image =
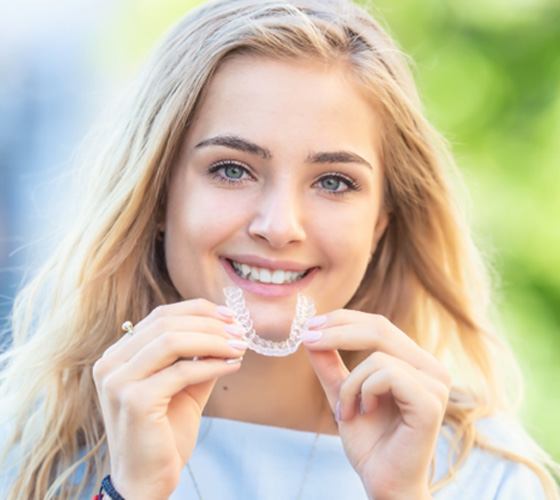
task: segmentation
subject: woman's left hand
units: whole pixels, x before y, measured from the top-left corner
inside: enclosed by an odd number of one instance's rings
[[[430,465],[445,412],[451,385],[451,378],[443,364],[430,353],[419,346],[384,316],[344,309],[326,314],[326,323],[309,330],[312,337],[318,330],[322,335],[318,340],[304,340],[311,363],[328,398],[331,408],[337,417],[340,436],[348,459],[361,478],[369,497],[377,500],[394,499],[418,499],[431,498],[429,491],[429,479]],[[367,351],[373,352],[350,372],[338,353],[339,349],[350,351]]]

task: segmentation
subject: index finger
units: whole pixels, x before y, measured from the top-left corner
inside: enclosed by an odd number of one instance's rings
[[[310,350],[326,350],[337,349],[353,351],[382,351],[406,362],[418,369],[430,374],[450,386],[451,378],[442,363],[432,354],[418,345],[415,341],[383,315],[345,309],[340,309],[325,315],[326,319],[320,327],[322,335],[317,340],[303,341]]]
[[[170,304],[160,305],[133,327],[132,336],[126,334],[122,338],[104,351],[103,357],[110,355],[113,360],[119,362],[124,362],[140,347],[165,331],[184,329],[184,316],[191,316],[189,323],[192,330],[213,332],[223,336],[229,336],[223,328],[224,323],[232,323],[234,312],[223,306],[219,306],[205,299],[193,299]]]
[[[206,299],[200,298],[196,299],[190,299],[169,304],[162,304],[153,309],[145,318],[140,321],[137,325],[146,325],[158,319],[169,316],[174,316],[187,315],[213,317],[228,322],[234,321],[235,314],[232,310],[225,306],[216,304]]]

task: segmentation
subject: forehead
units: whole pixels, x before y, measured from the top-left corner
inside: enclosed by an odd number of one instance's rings
[[[187,143],[191,144],[208,136],[231,133],[250,138],[273,149],[289,143],[295,148],[331,149],[335,146],[360,148],[363,154],[378,152],[380,147],[381,121],[372,101],[354,79],[347,65],[341,62],[328,64],[317,60],[281,60],[249,55],[239,55],[227,59],[222,63],[209,83],[199,105],[191,127],[187,134]]]

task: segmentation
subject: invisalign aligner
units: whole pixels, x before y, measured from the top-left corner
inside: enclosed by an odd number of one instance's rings
[[[316,311],[314,303],[310,298],[298,293],[296,305],[296,313],[291,325],[290,334],[286,340],[280,341],[273,341],[262,338],[256,333],[245,302],[242,289],[238,287],[232,286],[223,289],[226,300],[226,305],[235,312],[235,318],[245,331],[243,338],[248,344],[249,348],[258,353],[268,356],[286,356],[296,351],[302,341],[301,337],[301,333],[308,319],[315,315]]]

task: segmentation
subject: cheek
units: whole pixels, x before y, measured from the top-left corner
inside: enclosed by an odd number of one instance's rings
[[[329,304],[329,308],[343,307],[352,297],[360,284],[369,261],[371,248],[371,237],[377,217],[377,213],[374,209],[333,214],[327,219],[321,221],[321,226],[317,234],[321,245],[325,252],[329,266],[332,271],[333,286],[337,289],[336,297],[332,296],[329,300],[336,299],[336,303]]]
[[[165,245],[165,253],[168,272],[174,285],[184,298],[201,296],[220,301],[222,296],[212,296],[212,291],[204,287],[212,281],[212,276],[216,269],[215,255],[216,249],[236,232],[243,223],[243,209],[238,204],[232,204],[230,199],[222,194],[216,194],[216,190],[211,190],[202,185],[191,183],[189,189],[178,189],[170,195],[167,214]]]
[[[198,254],[219,243],[240,226],[243,222],[244,209],[239,202],[233,203],[227,194],[200,184],[192,184],[190,189],[186,190],[179,199],[178,203],[174,203],[173,210],[174,218],[173,231],[181,236],[182,243]]]
[[[321,217],[320,223],[316,227],[316,235],[322,242],[324,248],[329,250],[329,254],[339,265],[341,261],[347,261],[349,265],[356,264],[360,261],[369,259],[372,237],[377,217],[377,211],[369,206],[362,209],[331,211],[327,216]]]
[[[216,232],[220,232],[220,228],[227,224],[227,211],[221,198],[207,195],[199,190],[193,192],[185,208],[185,231],[193,238],[204,240]]]

